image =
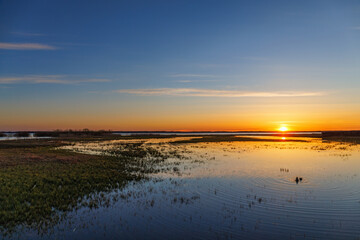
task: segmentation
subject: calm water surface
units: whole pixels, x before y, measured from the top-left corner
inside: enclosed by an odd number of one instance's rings
[[[163,151],[177,150],[185,157],[168,159],[170,170],[150,175],[148,180],[129,184],[123,189],[108,193],[107,197],[121,196],[107,205],[96,209],[82,208],[72,212],[49,232],[40,236],[36,230],[23,229],[11,238],[30,239],[117,239],[121,238],[146,239],[305,239],[360,239],[360,147],[354,144],[334,142],[324,142],[320,139],[313,138],[288,138],[278,142],[233,142],[170,144],[175,138],[156,140],[144,140],[148,145]],[[81,143],[66,147],[73,151],[95,154],[106,154],[106,150],[113,148],[120,141],[112,141],[104,143]],[[292,143],[293,139],[305,141]],[[264,137],[272,140],[277,137]]]

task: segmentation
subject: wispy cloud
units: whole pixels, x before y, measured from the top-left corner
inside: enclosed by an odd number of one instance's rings
[[[215,82],[219,80],[212,79],[208,80],[210,79],[203,79],[199,80],[201,79],[194,80],[187,79],[183,80],[175,80],[174,82],[182,83],[186,83],[201,82]]]
[[[11,50],[53,50],[57,49],[56,47],[44,44],[34,43],[1,43],[0,41],[0,49]]]
[[[89,83],[93,83],[110,82],[110,80],[106,79],[89,78],[87,79],[74,79],[64,75],[27,75],[29,76],[15,77],[0,77],[0,84],[15,84],[24,83],[39,84],[43,83],[54,84],[74,84]]]
[[[305,92],[293,91],[283,92],[285,91],[279,92],[264,92],[248,91],[226,90],[201,89],[192,88],[159,88],[155,89],[122,89],[115,91],[119,93],[124,93],[137,95],[148,96],[182,96],[205,97],[231,97],[235,98],[240,97],[302,97],[321,96],[325,94],[321,92]]]
[[[202,74],[172,74],[174,75],[170,75],[170,77],[175,77],[173,78],[182,77],[186,77],[201,78],[207,78],[218,77],[214,75]]]

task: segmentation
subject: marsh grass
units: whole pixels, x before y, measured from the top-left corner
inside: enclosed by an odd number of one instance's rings
[[[60,220],[60,216],[69,211],[90,203],[84,199],[90,199],[94,193],[107,192],[114,188],[118,188],[125,185],[127,181],[133,180],[137,180],[139,175],[134,176],[125,171],[120,171],[125,167],[121,162],[112,158],[103,158],[96,161],[88,162],[84,162],[79,164],[49,163],[40,163],[28,165],[21,165],[0,170],[0,203],[1,207],[0,218],[0,225],[3,231],[10,232],[15,229],[16,226],[23,225],[27,227],[34,227],[40,230],[46,230],[46,227],[56,223]],[[93,207],[97,206],[94,201],[90,201]]]
[[[356,144],[360,144],[360,136],[332,136],[330,137],[324,137],[322,138],[323,142],[334,142],[345,143]]]
[[[141,142],[121,142],[113,148],[106,149],[102,155],[90,155],[62,149],[65,145],[74,146],[78,143],[90,143],[94,144],[108,140],[113,140],[113,136],[95,137],[91,136],[81,137],[70,136],[51,139],[4,141],[0,142],[0,235],[12,234],[20,228],[28,228],[36,230],[41,234],[45,234],[54,226],[64,220],[69,212],[82,208],[97,208],[103,206],[109,206],[114,200],[109,192],[120,191],[131,182],[149,181],[149,174],[164,171],[168,171],[174,174],[181,174],[183,167],[178,160],[183,157],[181,152],[176,150],[178,146],[169,144],[208,142],[257,141],[272,141],[268,139],[247,137],[225,136],[205,136],[184,140],[180,140],[161,145],[154,146]],[[139,139],[164,138],[161,136],[116,136],[116,139],[130,140]],[[119,198],[126,198],[127,195],[119,194]],[[282,139],[272,139],[276,142],[282,142]],[[180,202],[185,201],[180,198],[174,201]],[[199,160],[192,160],[197,164]],[[167,163],[171,160],[172,164]]]
[[[0,149],[25,149],[34,148],[47,147],[51,147],[58,146],[66,144],[60,140],[30,139],[20,139],[18,140],[9,140],[1,141],[0,144]],[[0,159],[0,163],[1,165],[1,161]]]
[[[6,137],[6,134],[2,132],[0,132],[0,137]]]
[[[59,141],[33,141],[35,142],[21,141],[7,141],[0,144],[0,230],[4,235],[11,234],[21,227],[36,229],[40,234],[45,233],[53,226],[62,221],[68,212],[82,207],[95,208],[111,202],[105,193],[121,189],[131,181],[138,181],[147,179],[146,173],[158,171],[156,166],[162,162],[168,157],[157,150],[150,147],[144,147],[142,143],[138,144],[123,144],[120,149],[111,156],[98,156],[82,154],[54,148],[66,144]]]

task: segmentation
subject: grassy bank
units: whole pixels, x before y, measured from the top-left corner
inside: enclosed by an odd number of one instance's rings
[[[5,141],[0,143],[0,229],[3,234],[10,234],[19,227],[33,228],[45,233],[49,228],[63,219],[66,213],[80,207],[95,208],[99,206],[108,204],[114,199],[108,199],[104,193],[123,188],[130,181],[146,180],[145,173],[155,170],[154,165],[164,160],[166,156],[153,149],[145,148],[140,144],[124,144],[120,155],[114,156],[98,156],[82,154],[57,149],[57,147],[69,144],[59,140],[36,140],[28,141],[22,140],[20,141]],[[144,161],[145,157],[154,161]]]

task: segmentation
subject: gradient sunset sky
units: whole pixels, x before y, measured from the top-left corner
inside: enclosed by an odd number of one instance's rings
[[[360,129],[360,1],[316,1],[161,1],[32,1],[0,0],[0,130],[42,130],[65,129],[160,130],[275,130],[284,125],[292,130],[341,130]]]

